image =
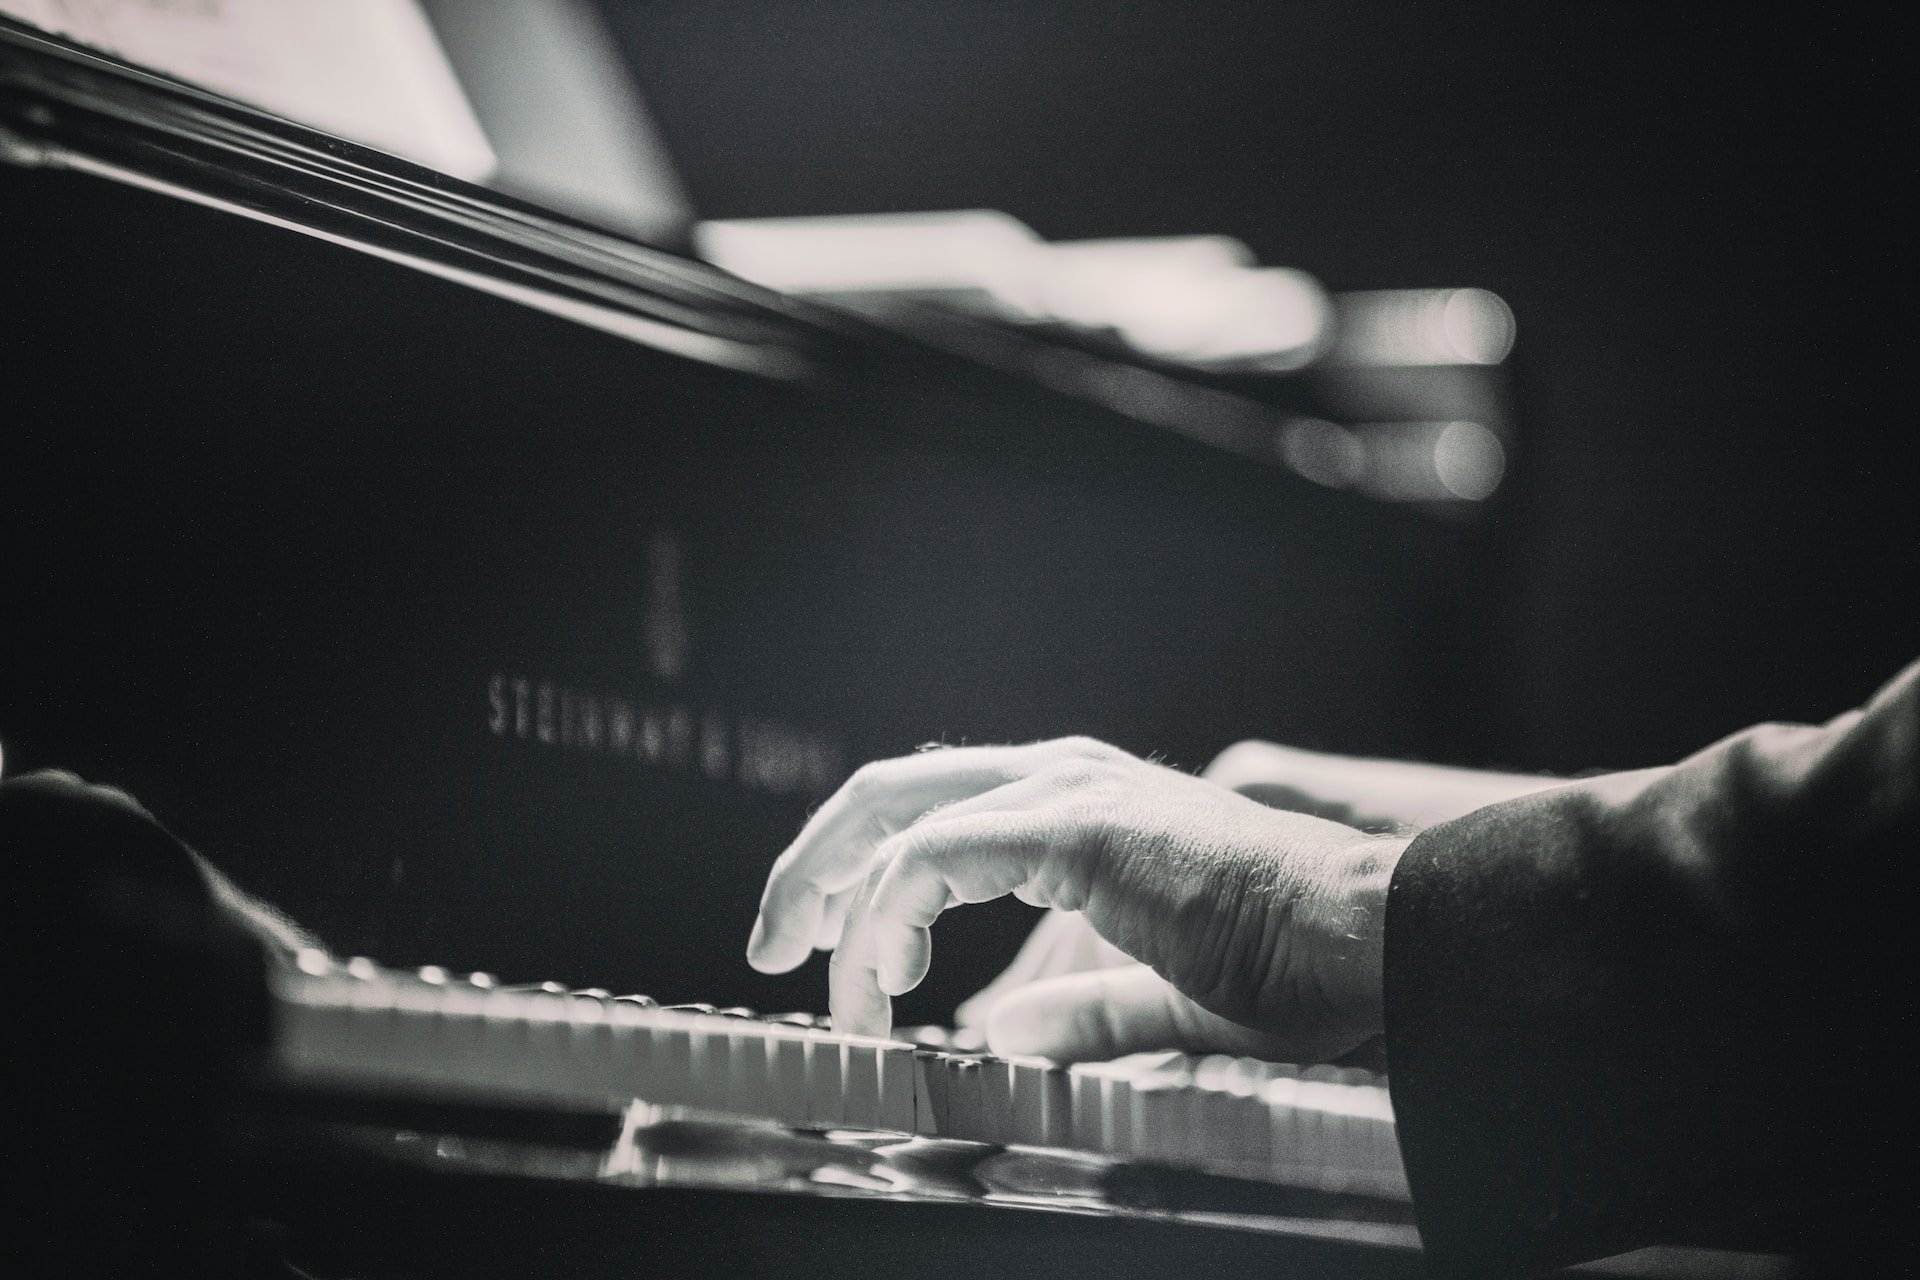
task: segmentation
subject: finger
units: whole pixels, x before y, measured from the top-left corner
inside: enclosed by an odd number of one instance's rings
[[[1295,766],[1297,758],[1306,753],[1265,741],[1247,740],[1233,744],[1218,754],[1201,772],[1199,776],[1229,789],[1237,790],[1249,784],[1276,783],[1289,779],[1298,771]]]
[[[868,913],[880,984],[891,995],[911,990],[924,977],[930,953],[929,927],[949,905],[984,902],[1015,892],[1034,905],[1051,905],[1051,893],[1060,888],[1038,872],[1052,854],[1072,863],[1081,824],[1055,807],[1035,804],[1035,779],[1002,788],[972,803],[1010,807],[942,814],[909,828],[882,850],[876,860],[884,866]]]
[[[995,1055],[1034,1055],[1067,1062],[1106,1060],[1137,1052],[1172,1049],[1190,1053],[1221,1053],[1277,1059],[1285,1057],[1279,1039],[1217,1016],[1186,998],[1145,964],[1049,978],[1006,996],[987,1021],[987,1040]]]
[[[863,767],[815,813],[789,848],[775,862],[768,879],[748,947],[748,962],[763,972],[783,972],[801,964],[827,925],[826,899],[857,884],[879,844],[936,807],[974,796],[1025,774],[1060,751],[1058,743],[1040,743],[1023,746],[960,748],[877,762]]]
[[[829,1012],[835,1033],[886,1037],[891,1032],[891,1000],[878,981],[871,924],[872,893],[886,867],[876,860],[849,903],[845,927],[833,954],[829,970]]]
[[[855,895],[855,890],[849,889],[826,896],[821,921],[814,938],[813,945],[815,950],[831,950],[837,946],[844,930],[847,913]]]

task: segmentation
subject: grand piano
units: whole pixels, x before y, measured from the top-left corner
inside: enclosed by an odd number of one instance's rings
[[[920,315],[912,325],[768,292],[660,243],[408,162],[8,20],[0,20],[0,235],[7,248],[6,395],[0,498],[7,563],[0,724],[9,774],[52,765],[125,788],[236,881],[317,933],[325,949],[253,956],[133,915],[50,910],[35,939],[51,987],[48,1135],[69,1160],[55,1250],[133,1270],[185,1259],[241,1275],[812,1274],[850,1265],[923,1274],[1158,1275],[1186,1267],[1332,1277],[1421,1273],[1383,1079],[1363,1069],[1161,1059],[1074,1071],[994,1060],[933,1030],[851,1044],[799,1013],[820,1003],[819,967],[770,978],[739,959],[764,870],[806,814],[861,761],[921,745],[1087,733],[1194,768],[1232,739],[1260,734],[1378,754],[1457,754],[1463,729],[1432,699],[1486,618],[1480,532],[1471,518],[1314,483],[1271,442],[1286,413],[1338,414],[1326,384],[1293,378],[1261,401],[1227,379],[1183,378],[1080,348],[1064,381],[1046,340]],[[901,1003],[904,1021],[936,1025],[1005,961],[1033,914],[1012,902],[954,919],[933,981]],[[1775,1258],[1696,1249],[1610,1263],[1622,1274],[1788,1274]],[[1239,406],[1239,435],[1177,428],[1223,403]]]

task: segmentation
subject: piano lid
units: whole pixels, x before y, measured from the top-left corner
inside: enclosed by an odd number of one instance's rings
[[[857,323],[746,283],[708,265],[617,236],[541,207],[467,182],[0,18],[0,160],[27,167],[67,169],[137,186],[335,243],[681,356],[766,377],[803,379],[830,363],[836,337],[859,330]]]

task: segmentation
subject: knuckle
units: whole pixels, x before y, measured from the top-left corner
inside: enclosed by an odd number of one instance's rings
[[[858,767],[844,785],[843,790],[848,797],[857,803],[870,802],[886,789],[889,777],[886,761],[871,761]]]
[[[1119,827],[1115,814],[1115,805],[1112,800],[1102,797],[1092,799],[1076,808],[1069,818],[1068,847],[1097,855],[1106,851],[1110,842],[1109,835]]]
[[[1046,773],[1048,784],[1057,794],[1076,798],[1097,785],[1101,777],[1099,769],[1091,762],[1079,759],[1071,759],[1054,764]]]
[[[860,817],[860,834],[867,847],[877,850],[883,848],[895,835],[895,829],[877,809],[865,808]]]
[[[1073,759],[1057,763],[1048,773],[1049,784],[1055,796],[1075,809],[1091,808],[1103,811],[1115,804],[1128,789],[1126,771],[1119,762],[1094,759]]]
[[[939,844],[925,823],[915,823],[892,838],[888,852],[888,861],[908,867],[934,863],[938,858]]]

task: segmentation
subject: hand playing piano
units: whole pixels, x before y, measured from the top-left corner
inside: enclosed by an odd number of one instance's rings
[[[1248,739],[1223,750],[1199,776],[1267,805],[1337,821],[1365,831],[1408,835],[1484,806],[1560,783],[1560,778],[1465,769],[1394,760],[1341,756]],[[1132,959],[1104,940],[1080,913],[1056,910],[1043,917],[1006,970],[955,1009],[955,1026],[984,1031],[995,1010],[1010,996],[1044,1005],[1053,991],[1072,992],[1076,984],[1027,992],[1027,988],[1071,975],[1129,965]]]
[[[1036,982],[998,1004],[987,1023],[994,1052],[1093,1060],[1156,1047],[1249,1054],[1289,1062],[1338,1057],[1381,1031],[1381,945],[1387,884],[1407,838],[1373,836],[1336,822],[1271,808],[1217,785],[1083,738],[1026,745],[947,749],[867,765],[823,805],[772,869],[749,946],[749,962],[768,973],[793,969],[816,947],[834,949],[829,997],[836,1030],[882,1036],[891,1029],[890,998],[919,984],[931,959],[929,927],[947,907],[1013,894],[1028,903],[1078,913],[1130,962]]]

